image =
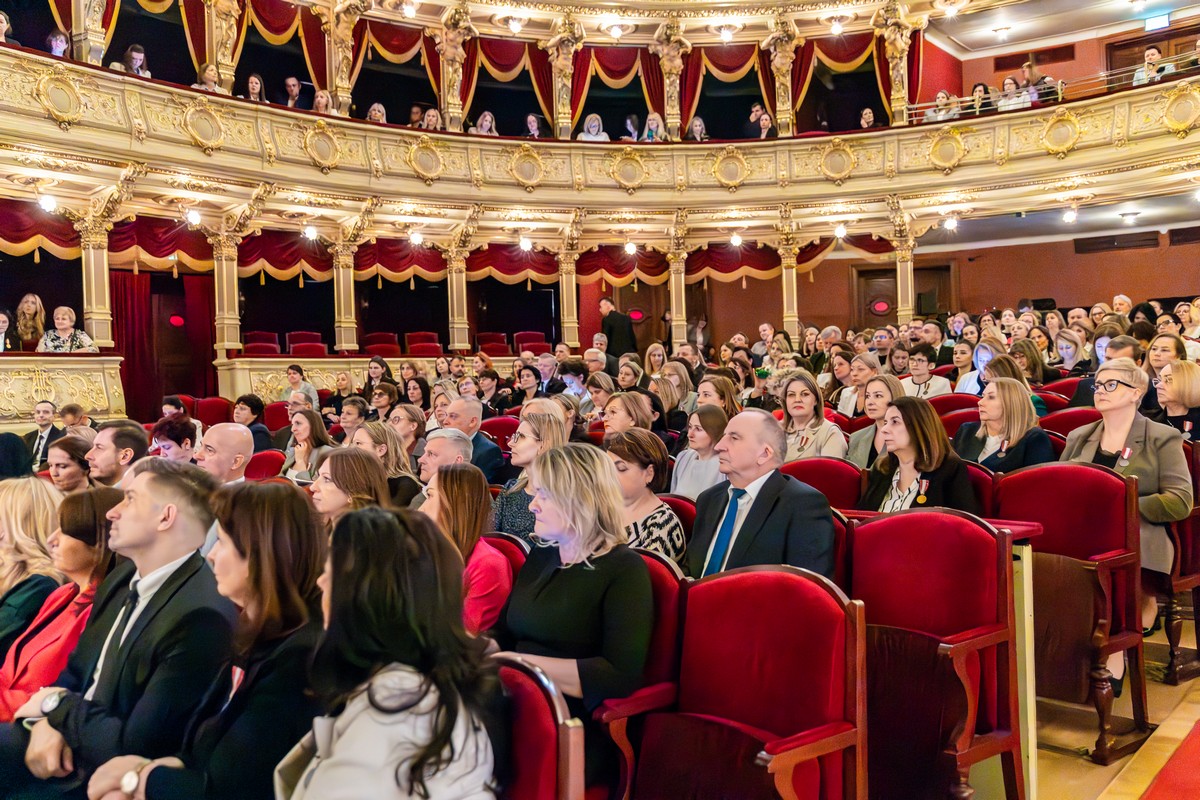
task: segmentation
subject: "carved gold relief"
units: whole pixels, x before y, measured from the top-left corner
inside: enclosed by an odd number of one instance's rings
[[[416,175],[424,181],[427,185],[431,185],[444,172],[446,165],[445,160],[438,145],[428,135],[422,135],[415,142],[411,143],[405,158],[406,162]]]
[[[834,138],[830,143],[822,148],[818,163],[821,173],[828,179],[840,186],[853,172],[857,164],[857,156],[849,144],[840,138]]]
[[[64,66],[60,64],[41,73],[34,86],[33,94],[46,113],[65,131],[82,118],[84,104],[75,81]]]
[[[927,154],[929,163],[941,171],[948,176],[961,162],[968,152],[968,148],[960,132],[956,128],[950,127],[936,132],[931,138]]]
[[[1081,128],[1079,118],[1073,111],[1060,107],[1045,124],[1040,135],[1040,141],[1046,152],[1059,158],[1064,158],[1067,153],[1074,149],[1081,136]]]
[[[181,126],[191,139],[193,143],[207,155],[211,155],[213,151],[221,148],[225,140],[225,132],[222,119],[223,113],[209,103],[206,97],[200,96],[187,104],[182,113]]]
[[[90,414],[102,418],[123,415],[125,410],[118,371],[114,368],[106,368],[103,362],[77,363],[69,365],[47,367],[40,364],[29,365],[29,359],[19,357],[6,362],[0,369],[0,426],[32,421],[34,399],[46,399],[61,404],[72,402],[78,403]]]
[[[541,182],[545,176],[545,165],[537,151],[528,144],[522,144],[510,157],[508,165],[508,171],[519,184],[524,187],[527,192],[532,192]]]
[[[336,168],[342,155],[342,149],[338,133],[323,120],[319,120],[305,131],[303,142],[304,150],[315,165],[325,174]]]
[[[643,185],[648,176],[648,171],[641,155],[633,148],[628,146],[611,156],[608,167],[608,173],[613,180],[630,195]]]
[[[733,192],[745,181],[749,174],[749,170],[746,160],[740,151],[731,145],[712,153],[713,162],[711,173],[719,185]]]
[[[1180,139],[1184,139],[1200,117],[1200,90],[1194,85],[1190,83],[1180,83],[1162,94],[1167,101],[1162,117],[1162,124]]]

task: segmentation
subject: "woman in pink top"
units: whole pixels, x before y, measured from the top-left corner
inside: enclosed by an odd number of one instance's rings
[[[509,563],[502,553],[481,538],[485,527],[491,520],[491,501],[487,482],[482,472],[472,464],[460,463],[440,467],[425,488],[426,500],[419,509],[431,518],[457,547],[464,560],[464,626],[473,636],[490,630],[498,620],[512,587],[513,577]]]
[[[96,589],[109,571],[114,557],[107,547],[110,524],[106,517],[107,512],[123,500],[123,492],[110,488],[96,488],[66,496],[58,508],[59,528],[50,535],[48,542],[55,568],[67,577],[67,582],[49,595],[31,624],[10,648],[0,669],[0,722],[11,722],[14,714],[30,697],[44,686],[52,685],[62,671],[88,620]]]

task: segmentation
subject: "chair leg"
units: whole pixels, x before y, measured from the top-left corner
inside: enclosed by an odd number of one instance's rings
[[[1091,683],[1091,698],[1098,715],[1099,734],[1092,755],[1092,760],[1102,764],[1108,764],[1110,757],[1110,748],[1114,742],[1111,719],[1113,699],[1112,687],[1110,682],[1112,675],[1104,663],[1094,664],[1090,673]]]
[[[961,765],[956,769],[957,775],[951,786],[948,795],[951,800],[969,800],[974,797],[975,791],[969,783],[969,777],[970,767],[967,765]]]
[[[1001,753],[1001,759],[1002,773],[1005,786],[1005,800],[1025,800],[1025,786],[1021,751],[1019,741],[1009,749]]]
[[[1131,695],[1133,718],[1136,730],[1140,732],[1145,732],[1149,730],[1147,711],[1146,679],[1144,649],[1143,643],[1139,640],[1136,646],[1126,651],[1127,673]]]
[[[1165,682],[1174,685],[1178,683],[1178,671],[1181,665],[1180,641],[1182,636],[1183,620],[1181,613],[1181,606],[1176,595],[1172,592],[1168,597],[1166,602],[1164,627],[1169,649],[1168,660],[1166,668]]]

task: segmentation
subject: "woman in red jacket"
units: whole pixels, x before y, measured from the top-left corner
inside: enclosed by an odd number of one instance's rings
[[[0,722],[11,722],[15,712],[38,690],[53,683],[62,671],[87,622],[96,590],[110,569],[114,557],[107,547],[110,523],[105,514],[123,500],[123,492],[110,488],[95,488],[65,497],[58,510],[59,527],[48,540],[55,567],[67,577],[66,583],[50,594],[32,623],[10,648],[0,669]]]

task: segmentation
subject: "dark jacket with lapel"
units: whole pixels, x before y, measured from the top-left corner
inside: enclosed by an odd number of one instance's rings
[[[260,422],[256,422],[248,427],[253,436],[254,447],[253,452],[256,453],[267,450],[274,449],[274,444],[270,433],[266,426]]]
[[[734,541],[726,563],[726,569],[755,565],[791,564],[832,578],[834,563],[834,531],[830,506],[824,495],[806,484],[775,470],[763,485]],[[702,492],[697,499],[697,515],[687,553],[687,573],[694,578],[701,577],[709,548],[727,511],[729,482],[723,482]]]
[[[942,507],[980,514],[980,508],[970,481],[966,465],[963,460],[950,454],[937,469],[919,474],[918,480],[925,480],[929,482],[924,493],[927,502],[918,504],[915,498],[911,508],[925,508]],[[877,512],[890,491],[892,476],[871,468],[868,474],[868,485],[858,509]]]
[[[1034,427],[1015,443],[1010,442],[1002,457],[999,452],[991,454],[979,464],[995,472],[1011,472],[1022,467],[1057,461],[1058,458],[1050,438],[1044,430]],[[978,462],[978,457],[984,446],[986,440],[977,436],[981,423],[977,422],[966,422],[958,428],[953,443],[954,449],[962,460]]]
[[[63,428],[52,424],[41,453],[33,453],[40,431],[36,429],[25,434],[23,438],[27,449],[30,453],[31,459],[36,458],[36,469],[41,470],[45,468],[49,445],[66,435]]]
[[[158,589],[129,628],[113,668],[102,672],[92,701],[84,699],[105,642],[127,597],[135,566],[128,561],[112,572],[98,590],[90,620],[56,685],[69,691],[47,720],[62,735],[74,753],[76,768],[86,774],[117,755],[134,753],[153,758],[177,754],[185,727],[214,679],[230,665],[236,606],[218,594],[213,574],[196,551]]]
[[[503,455],[498,445],[486,437],[481,431],[477,431],[472,438],[472,454],[471,463],[480,469],[489,483],[493,482],[497,473],[504,465]]]
[[[632,322],[629,316],[614,309],[601,319],[601,331],[608,339],[607,352],[618,358],[625,353],[637,352],[637,342]]]

